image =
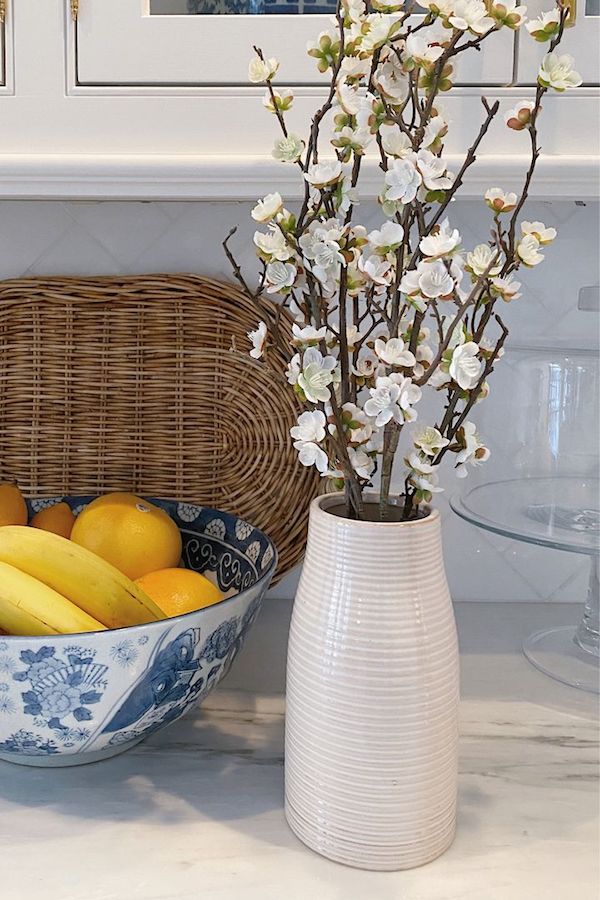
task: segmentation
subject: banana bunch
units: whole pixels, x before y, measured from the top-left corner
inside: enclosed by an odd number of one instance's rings
[[[7,525],[0,528],[0,629],[14,635],[76,633],[118,628],[151,622],[164,618],[163,612],[141,589],[117,569],[90,551],[54,533],[19,525]]]

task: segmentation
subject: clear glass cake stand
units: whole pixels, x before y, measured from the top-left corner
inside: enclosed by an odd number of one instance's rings
[[[600,480],[592,477],[533,477],[491,482],[475,487],[464,495],[451,498],[451,507],[463,519],[483,529],[514,539],[554,549],[588,555],[590,559],[590,581],[583,616],[578,625],[568,625],[542,630],[528,637],[523,644],[524,655],[538,669],[556,680],[580,689],[600,693],[600,626],[599,565],[600,543]]]

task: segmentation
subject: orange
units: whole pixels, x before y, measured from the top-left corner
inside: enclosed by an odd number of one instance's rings
[[[153,571],[178,565],[182,550],[181,535],[176,525],[164,510],[133,494],[118,492],[100,497],[91,502],[77,517],[71,536],[72,540],[103,558],[133,580]]]
[[[69,539],[75,522],[75,517],[67,503],[63,501],[56,504],[48,508],[42,509],[35,514],[31,520],[30,525],[39,529],[54,533]]]
[[[161,609],[167,617],[177,616],[212,605],[223,599],[223,593],[206,577],[190,570],[179,568],[167,568],[149,573],[136,580],[138,585]]]
[[[27,525],[28,517],[27,507],[24,499],[16,483],[8,482],[0,482],[0,526],[7,525]]]

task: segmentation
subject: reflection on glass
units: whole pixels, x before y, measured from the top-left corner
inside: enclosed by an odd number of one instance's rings
[[[600,16],[600,0],[585,0],[585,16]]]
[[[230,14],[243,15],[278,14],[294,15],[305,14],[331,14],[335,12],[336,6],[335,0],[151,0],[149,12],[153,15],[226,15]]]

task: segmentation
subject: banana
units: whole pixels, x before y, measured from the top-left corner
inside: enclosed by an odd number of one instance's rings
[[[146,623],[165,618],[163,612],[146,594],[125,575],[92,552],[56,534],[24,526],[0,526],[0,560],[13,566],[44,583],[109,628],[116,628]]]
[[[76,633],[105,630],[104,626],[63,596],[32,576],[4,562],[0,562],[0,627],[11,635],[46,635]]]

